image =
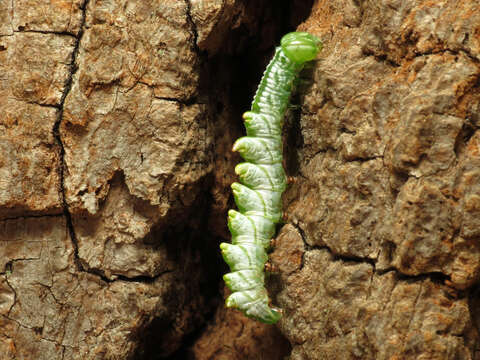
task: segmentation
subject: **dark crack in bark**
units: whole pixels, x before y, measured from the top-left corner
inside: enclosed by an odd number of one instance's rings
[[[186,15],[187,23],[189,24],[191,33],[192,33],[193,38],[192,45],[193,50],[198,54],[201,54],[201,50],[199,49],[197,41],[198,41],[198,33],[196,25],[194,21],[193,20],[191,13],[191,0],[185,0],[186,8]]]
[[[306,240],[307,237],[304,231],[299,224],[290,223],[297,231],[300,235],[304,244],[304,252],[302,255],[302,262],[300,268],[296,271],[301,271],[304,267],[305,256],[307,252],[314,250],[324,250],[329,253],[333,261],[340,261],[360,264],[365,263],[371,266],[373,271],[372,278],[374,274],[381,276],[393,271],[396,278],[400,281],[421,281],[428,279],[434,283],[441,285],[447,285],[451,280],[449,276],[441,272],[428,272],[416,275],[410,275],[402,273],[396,267],[391,267],[384,269],[377,269],[377,263],[376,259],[360,257],[356,256],[336,253],[326,245],[321,246],[317,245],[309,245]],[[463,291],[453,288],[451,289],[459,294],[463,294],[465,292]]]
[[[82,37],[83,37],[86,18],[86,13],[89,0],[85,0],[83,4],[80,8],[82,11],[82,17],[79,30],[71,57],[70,68],[70,73],[65,85],[60,101],[57,119],[54,125],[53,132],[55,139],[60,148],[60,164],[59,168],[60,186],[59,192],[63,208],[63,215],[65,216],[67,226],[74,249],[75,263],[79,271],[85,271],[78,254],[78,245],[74,229],[72,218],[66,198],[64,184],[65,186],[65,174],[66,168],[65,159],[65,149],[61,139],[60,126],[63,116],[64,107],[66,99],[72,87],[74,75],[78,69],[76,63]]]
[[[65,31],[61,31],[41,30],[24,30],[23,27],[19,27],[19,30],[14,30],[14,33],[33,33],[48,34],[52,34],[62,36],[67,36],[79,39],[80,34],[80,32],[78,36],[71,32]],[[81,7],[81,8],[83,12],[85,11],[84,7]],[[83,29],[84,22],[82,22],[81,26]]]

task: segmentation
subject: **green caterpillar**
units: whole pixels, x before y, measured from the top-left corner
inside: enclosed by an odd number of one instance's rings
[[[224,243],[220,245],[224,259],[231,269],[230,273],[224,275],[224,281],[233,293],[226,299],[226,306],[239,309],[247,316],[265,323],[274,324],[281,318],[281,310],[269,307],[269,298],[264,285],[264,268],[268,258],[267,251],[270,245],[270,239],[275,235],[275,227],[282,217],[282,209],[281,196],[287,185],[286,176],[282,164],[282,128],[285,112],[288,106],[293,84],[305,63],[314,59],[322,47],[320,40],[314,36],[304,32],[293,32],[284,36],[271,61],[265,71],[252,103],[251,110],[243,114],[247,136],[238,139],[233,146],[233,151],[238,151],[246,162],[237,164],[235,171],[241,182],[231,184],[238,211],[232,210],[228,211],[228,226],[232,236],[232,244]]]

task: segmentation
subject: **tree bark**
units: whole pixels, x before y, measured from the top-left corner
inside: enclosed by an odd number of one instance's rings
[[[0,1],[0,290],[0,354],[6,359],[151,359],[158,358],[235,359],[428,359],[477,359],[480,252],[480,6],[471,1],[322,0],[295,2],[227,0],[126,0]],[[287,173],[296,179],[283,196],[287,220],[279,232],[271,261],[279,270],[266,283],[274,303],[285,311],[277,327],[258,324],[224,308],[222,299],[227,295],[220,278],[224,269],[217,244],[228,239],[225,211],[234,207],[228,186],[235,180],[234,167],[241,159],[230,151],[233,141],[242,135],[241,113],[246,111],[263,68],[282,34],[297,28],[322,38],[325,46],[317,61],[303,75],[309,84],[299,86],[285,126],[284,147]]]
[[[479,276],[480,182],[479,122],[480,6],[470,1],[340,1],[316,1],[309,18],[298,28],[321,37],[325,45],[313,72],[313,85],[305,90],[300,89],[301,111],[293,113],[287,123],[285,146],[288,173],[297,179],[283,198],[288,222],[280,231],[271,260],[281,273],[271,277],[269,286],[275,304],[284,309],[284,316],[278,325],[292,347],[289,359],[478,359],[478,296],[476,290]],[[230,326],[219,313],[216,321],[194,347],[197,358],[242,359],[282,358],[269,352],[276,346],[259,346],[245,357],[240,351],[244,348],[242,340],[227,335]]]

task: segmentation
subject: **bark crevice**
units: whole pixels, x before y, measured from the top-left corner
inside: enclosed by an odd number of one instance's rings
[[[78,244],[72,218],[66,198],[65,183],[65,173],[66,169],[65,154],[65,149],[61,138],[60,127],[63,117],[65,101],[72,87],[74,76],[77,70],[77,66],[76,62],[81,40],[83,36],[85,28],[87,7],[90,0],[85,0],[80,8],[82,12],[80,25],[78,35],[74,36],[76,39],[71,56],[70,69],[58,107],[58,112],[56,121],[53,128],[54,137],[60,148],[60,164],[59,169],[60,187],[59,191],[67,228],[73,245],[75,257],[75,263],[79,271],[85,271],[78,254]]]

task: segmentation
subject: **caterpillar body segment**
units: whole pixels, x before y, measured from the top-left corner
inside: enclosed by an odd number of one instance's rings
[[[253,190],[239,183],[234,183],[231,185],[235,201],[241,213],[245,215],[255,215],[265,217],[275,223],[278,223],[282,216],[281,197],[282,193],[277,191],[263,190]]]
[[[267,291],[263,286],[259,286],[252,289],[232,293],[226,300],[226,306],[242,310],[246,316],[263,322],[269,324],[275,324],[281,317],[281,313],[280,309],[270,308],[268,304],[269,300]]]
[[[270,307],[268,294],[264,286],[264,269],[268,259],[267,252],[275,232],[275,225],[282,220],[282,207],[281,196],[287,185],[287,179],[282,164],[283,159],[282,142],[282,129],[284,118],[294,83],[305,63],[314,59],[322,46],[319,39],[307,33],[295,32],[285,35],[265,71],[252,102],[251,109],[243,114],[244,123],[247,135],[237,140],[233,147],[233,151],[238,151],[245,161],[236,166],[235,171],[239,177],[240,183],[233,183],[232,188],[236,205],[240,211],[230,210],[228,214],[228,226],[232,236],[232,244],[222,243],[220,246],[223,258],[232,271],[224,276],[225,283],[233,293],[226,299],[226,306],[239,309],[247,316],[265,323],[274,324],[281,318],[281,310]]]
[[[240,213],[234,210],[229,210],[228,226],[232,235],[232,244],[242,244],[247,242],[251,243],[252,239],[253,238],[260,242],[265,249],[270,248],[270,240],[275,232],[275,223],[269,219],[262,216],[251,215],[247,216]]]
[[[276,123],[278,119],[274,117],[267,115],[248,111],[243,114],[245,129],[246,127],[247,136],[253,137],[272,138],[276,138],[281,137],[281,130],[283,123],[283,117],[280,122]]]
[[[225,260],[228,264],[232,264],[231,268],[232,272],[243,270],[255,269],[257,264],[261,262],[264,263],[269,259],[265,251],[265,250],[260,249],[260,246],[253,244],[233,245],[235,244],[222,243],[221,248],[225,256]]]
[[[243,291],[255,288],[261,283],[264,281],[264,275],[263,271],[259,271],[256,269],[248,269],[246,270],[241,270],[234,272],[229,273],[224,275],[225,282],[233,292]]]
[[[280,163],[270,164],[256,164],[245,162],[237,165],[234,172],[239,176],[240,182],[245,185],[254,190],[269,190],[282,192],[286,189],[287,181],[286,175],[283,167]]]
[[[282,146],[281,139],[254,137],[245,136],[238,139],[234,144],[233,151],[238,151],[243,158],[248,162],[256,164],[270,164],[281,163],[282,159]]]

